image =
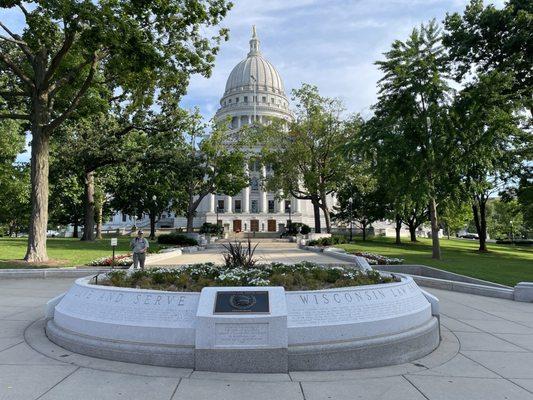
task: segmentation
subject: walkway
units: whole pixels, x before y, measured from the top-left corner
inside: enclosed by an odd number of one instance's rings
[[[43,307],[48,299],[66,290],[72,283],[71,279],[0,280],[0,400],[97,400],[120,399],[142,400],[235,399],[296,399],[317,400],[321,399],[462,400],[510,400],[533,399],[533,305],[497,299],[437,290],[429,290],[441,299],[443,341],[437,350],[425,358],[409,364],[365,370],[326,372],[295,372],[288,374],[229,374],[194,372],[190,370],[147,366],[108,361],[74,354],[49,342],[42,330]]]
[[[258,241],[251,244],[253,245],[257,244],[255,255],[259,262],[264,263],[276,262],[291,263],[295,263],[305,261],[324,264],[337,264],[343,262],[323,254],[299,249],[295,243],[267,241]],[[223,258],[222,254],[225,250],[221,244],[217,244],[216,246],[199,252],[184,254],[180,256],[171,257],[162,261],[155,261],[154,265],[163,266],[191,264],[207,262],[219,263],[223,263]]]

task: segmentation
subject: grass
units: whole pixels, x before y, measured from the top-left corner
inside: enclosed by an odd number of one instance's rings
[[[385,256],[396,257],[405,259],[405,264],[421,264],[481,279],[512,286],[521,281],[533,281],[533,248],[524,246],[501,245],[488,243],[489,253],[477,253],[477,241],[450,239],[441,239],[442,255],[442,260],[438,261],[431,258],[431,240],[423,239],[416,243],[411,243],[406,240],[399,246],[395,245],[393,238],[374,238],[366,241],[357,238],[354,244],[337,245],[350,251],[364,251],[378,253]],[[77,239],[69,238],[48,238],[48,254],[51,261],[45,264],[29,266],[20,260],[24,257],[26,246],[26,238],[0,238],[0,268],[35,268],[63,266],[68,267],[82,265],[96,258],[112,255],[109,238],[93,242],[82,242]],[[129,238],[123,237],[118,240],[117,253],[127,253],[129,249]],[[151,243],[152,249],[156,247],[155,243]]]
[[[33,265],[29,266],[22,261],[25,254],[27,242],[27,238],[0,238],[0,269],[14,268],[70,267],[83,265],[96,258],[112,255],[112,250],[109,239],[104,239],[93,242],[83,242],[78,239],[70,238],[48,238],[47,243],[48,254],[50,261],[46,263]],[[116,254],[125,253],[129,252],[129,245],[130,237],[118,238],[118,245],[116,249]]]
[[[441,239],[442,260],[432,260],[431,255],[431,239],[422,239],[418,242],[412,243],[405,239],[401,245],[395,245],[393,238],[378,237],[367,241],[357,240],[353,243],[336,246],[352,252],[363,251],[377,253],[385,256],[403,258],[405,264],[421,264],[473,277],[506,285],[513,286],[522,281],[533,281],[533,248],[524,246],[503,245],[488,243],[488,253],[478,253],[478,242],[473,240],[449,239]]]

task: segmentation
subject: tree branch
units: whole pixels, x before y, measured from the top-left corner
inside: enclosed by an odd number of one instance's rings
[[[57,92],[64,86],[68,84],[73,82],[79,75],[82,69],[93,62],[95,60],[92,58],[84,61],[76,66],[74,70],[73,70],[66,76],[60,79],[59,79],[49,86],[48,91],[50,97],[54,97]]]
[[[33,62],[34,57],[33,56],[26,42],[24,42],[20,36],[14,33],[6,26],[0,21],[0,25],[13,39],[14,40],[1,36],[2,40],[3,39],[14,43],[17,44],[27,57],[30,62]]]
[[[14,97],[23,96],[27,96],[28,94],[24,92],[20,91],[0,91],[0,96],[7,98]]]
[[[0,61],[1,61],[5,64],[31,89],[33,89],[34,85],[31,79],[12,61],[4,54],[0,52]]]
[[[21,10],[25,16],[25,18],[28,18],[29,14],[25,7],[19,2],[18,4],[17,2],[17,5]]]
[[[50,80],[58,68],[61,62],[65,56],[68,52],[74,42],[75,38],[75,31],[69,30],[66,34],[61,48],[52,59],[50,66],[48,70],[45,75],[44,81],[47,82]]]
[[[30,116],[25,114],[0,114],[0,119],[8,119],[25,120],[29,120],[30,118]]]
[[[44,129],[48,131],[52,131],[58,127],[77,107],[81,99],[91,84],[96,70],[97,58],[96,54],[94,54],[92,61],[91,67],[87,76],[83,84],[71,103],[69,107],[59,116],[48,124]]]

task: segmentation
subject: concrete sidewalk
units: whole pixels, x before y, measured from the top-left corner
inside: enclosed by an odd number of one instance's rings
[[[521,303],[511,301],[436,290],[429,290],[441,300],[443,340],[438,349],[428,356],[413,363],[373,369],[327,372],[295,372],[288,374],[229,374],[198,372],[186,369],[163,368],[108,361],[74,354],[50,343],[44,334],[42,320],[43,307],[48,299],[66,290],[73,279],[23,279],[0,281],[0,400],[22,399],[69,400],[129,399],[172,400],[201,399],[307,399],[357,399],[462,400],[533,399],[533,304]]]
[[[299,249],[296,243],[267,241],[252,242],[252,245],[258,244],[254,254],[256,259],[261,263],[281,262],[286,263],[296,263],[306,261],[323,264],[338,264],[343,262],[338,260],[323,253],[317,253]],[[221,243],[215,246],[198,252],[191,253],[187,253],[177,256],[167,258],[153,262],[152,264],[160,266],[166,266],[190,264],[209,262],[218,263],[223,263],[223,257],[222,255],[225,250]],[[150,265],[149,257],[146,264]],[[243,242],[244,246],[247,243]]]

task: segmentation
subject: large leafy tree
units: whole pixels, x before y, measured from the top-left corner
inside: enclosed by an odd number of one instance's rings
[[[28,213],[29,207],[29,182],[28,184],[29,175],[28,166],[24,164],[15,164],[16,156],[23,151],[25,142],[21,125],[16,121],[5,121],[0,121],[0,224],[6,225],[9,234],[17,234],[18,232],[27,228]]]
[[[467,84],[455,100],[452,114],[454,118],[455,134],[459,142],[457,164],[460,168],[463,185],[472,206],[473,217],[479,238],[479,251],[487,251],[487,203],[490,197],[497,192],[498,184],[512,179],[520,173],[526,160],[528,143],[530,143],[530,134],[521,128],[520,104],[511,92],[514,80],[511,75],[493,71],[486,74],[478,76]]]
[[[440,260],[439,227],[437,211],[438,194],[442,194],[449,181],[454,151],[454,141],[449,128],[448,108],[452,91],[448,85],[449,70],[446,60],[446,55],[440,43],[440,31],[434,20],[414,30],[405,42],[398,40],[393,42],[391,50],[385,53],[385,60],[376,62],[384,75],[379,82],[379,93],[378,102],[374,107],[375,113],[373,124],[379,129],[373,129],[372,141],[380,147],[387,143],[386,154],[393,161],[389,164],[397,167],[403,163],[404,169],[388,170],[392,174],[405,174],[404,184],[412,180],[413,187],[408,190],[416,190],[421,198],[427,198],[432,234],[432,257]]]
[[[533,70],[532,66],[533,54],[533,37],[531,33],[533,24],[533,2],[526,0],[508,0],[500,10],[491,4],[485,6],[482,0],[471,0],[462,15],[458,13],[449,14],[445,20],[445,32],[443,40],[444,45],[449,49],[450,57],[454,61],[456,75],[461,79],[468,76],[473,72],[478,75],[482,75],[495,71],[508,74],[513,77],[513,82],[508,89],[508,93],[518,100],[531,111],[533,110]]]
[[[276,121],[260,129],[259,142],[263,145],[262,150],[263,163],[272,166],[274,172],[266,179],[266,186],[269,190],[281,192],[285,196],[292,196],[299,199],[310,200],[314,208],[315,232],[321,232],[320,211],[324,214],[327,232],[331,230],[330,206],[327,200],[328,196],[336,190],[339,183],[345,176],[345,144],[358,134],[359,123],[352,121],[351,125],[341,119],[341,114],[344,109],[339,100],[321,96],[316,86],[303,84],[301,88],[293,90],[293,99],[296,103],[296,120],[290,124],[287,131],[285,121]]]
[[[82,217],[84,229],[82,240],[91,241],[95,239],[95,217],[100,208],[94,205],[103,196],[102,189],[96,185],[98,173],[109,166],[135,162],[135,160],[140,159],[147,145],[147,141],[144,132],[136,129],[138,121],[123,121],[112,114],[99,113],[67,121],[61,129],[61,134],[57,137],[62,144],[54,149],[55,158],[63,167],[67,166],[70,173],[79,179],[84,192]],[[145,127],[143,122],[141,129]]]
[[[203,36],[206,27],[217,25],[232,5],[224,0],[175,0],[166,2],[110,1],[33,1],[1,0],[0,7],[19,9],[26,24],[21,33],[14,32],[2,22],[0,26],[6,34],[0,37],[0,94],[2,98],[0,118],[26,120],[32,137],[31,178],[32,211],[26,257],[26,261],[43,261],[47,260],[46,243],[46,230],[48,215],[48,183],[50,139],[65,120],[73,114],[92,87],[98,84],[120,99],[121,104],[134,108],[149,105],[156,95],[173,95],[177,98],[184,93],[190,73],[209,75],[218,47],[218,41],[228,35],[223,28],[211,38]]]
[[[203,199],[210,193],[222,193],[232,196],[236,195],[250,183],[245,170],[246,157],[241,139],[235,134],[229,131],[225,122],[213,125],[210,134],[205,133],[206,126],[200,122],[200,117],[197,113],[191,123],[187,139],[188,143],[180,153],[175,155],[181,175],[180,183],[186,192],[187,204],[184,213],[187,219],[187,232],[193,232],[193,221],[198,207]]]

